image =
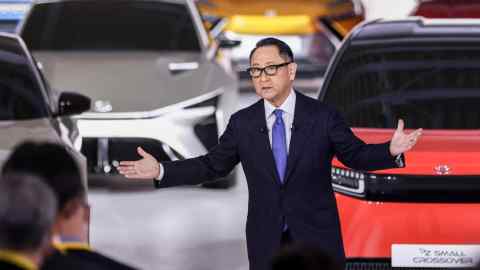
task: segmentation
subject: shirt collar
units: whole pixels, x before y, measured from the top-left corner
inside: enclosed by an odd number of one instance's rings
[[[266,119],[267,119],[272,115],[274,110],[276,109],[280,109],[284,112],[293,115],[294,113],[296,97],[295,90],[291,89],[290,93],[285,101],[278,107],[276,107],[272,104],[271,103],[264,99],[265,115]]]
[[[90,246],[86,243],[78,242],[64,242],[60,243],[53,243],[54,248],[63,254],[67,253],[70,251],[87,251],[91,252],[92,250]]]
[[[61,253],[66,253],[70,250],[82,250],[91,251],[91,247],[86,243],[82,242],[78,237],[72,236],[61,235],[57,235],[57,236],[53,242],[53,247]]]

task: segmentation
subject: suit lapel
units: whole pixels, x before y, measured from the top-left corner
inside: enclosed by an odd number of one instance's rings
[[[313,123],[313,117],[309,107],[309,103],[307,101],[307,97],[300,93],[296,92],[296,98],[295,111],[288,156],[287,161],[287,167],[285,177],[285,184],[287,183],[295,167],[295,164],[302,152],[311,130]]]
[[[268,172],[272,177],[276,184],[280,184],[279,176],[277,172],[268,134],[268,130],[265,117],[265,110],[263,100],[261,100],[254,105],[254,110],[251,119],[253,119],[252,128],[250,132],[253,138],[253,142],[252,149],[256,156],[255,159],[259,160],[263,165],[263,166]]]

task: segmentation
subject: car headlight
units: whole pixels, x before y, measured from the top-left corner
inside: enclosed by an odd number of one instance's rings
[[[399,174],[384,174],[358,171],[346,168],[332,167],[331,175],[332,177],[332,184],[335,191],[342,194],[352,196],[366,200],[373,201],[412,202],[436,202],[440,203],[455,202],[480,202],[480,176],[474,175],[427,175]]]
[[[358,197],[365,197],[365,174],[361,172],[357,172],[349,169],[340,168],[336,167],[332,167],[331,175],[332,177],[332,182],[334,189],[339,192]]]

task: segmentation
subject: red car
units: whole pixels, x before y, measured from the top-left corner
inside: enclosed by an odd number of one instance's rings
[[[407,164],[405,168],[369,172],[351,170],[335,159],[332,165],[332,181],[336,194],[338,210],[340,215],[343,239],[348,260],[347,269],[389,269],[393,267],[417,268],[422,267],[465,267],[474,265],[479,261],[480,247],[480,22],[449,23],[445,21],[408,19],[399,21],[375,21],[358,26],[347,38],[329,66],[319,97],[321,101],[332,104],[341,111],[355,134],[367,143],[378,143],[387,141],[391,138],[399,118],[404,119],[409,132],[417,128],[424,128],[423,135],[415,147],[405,155]]]
[[[476,0],[419,0],[417,6],[414,10],[411,15],[414,16],[422,16],[428,18],[480,18],[480,1]]]

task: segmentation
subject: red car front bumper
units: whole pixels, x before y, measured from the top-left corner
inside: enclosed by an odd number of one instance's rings
[[[377,202],[367,201],[337,193],[336,196],[341,223],[342,234],[347,258],[391,258],[391,244],[480,244],[480,239],[480,203],[425,203],[391,202]]]

